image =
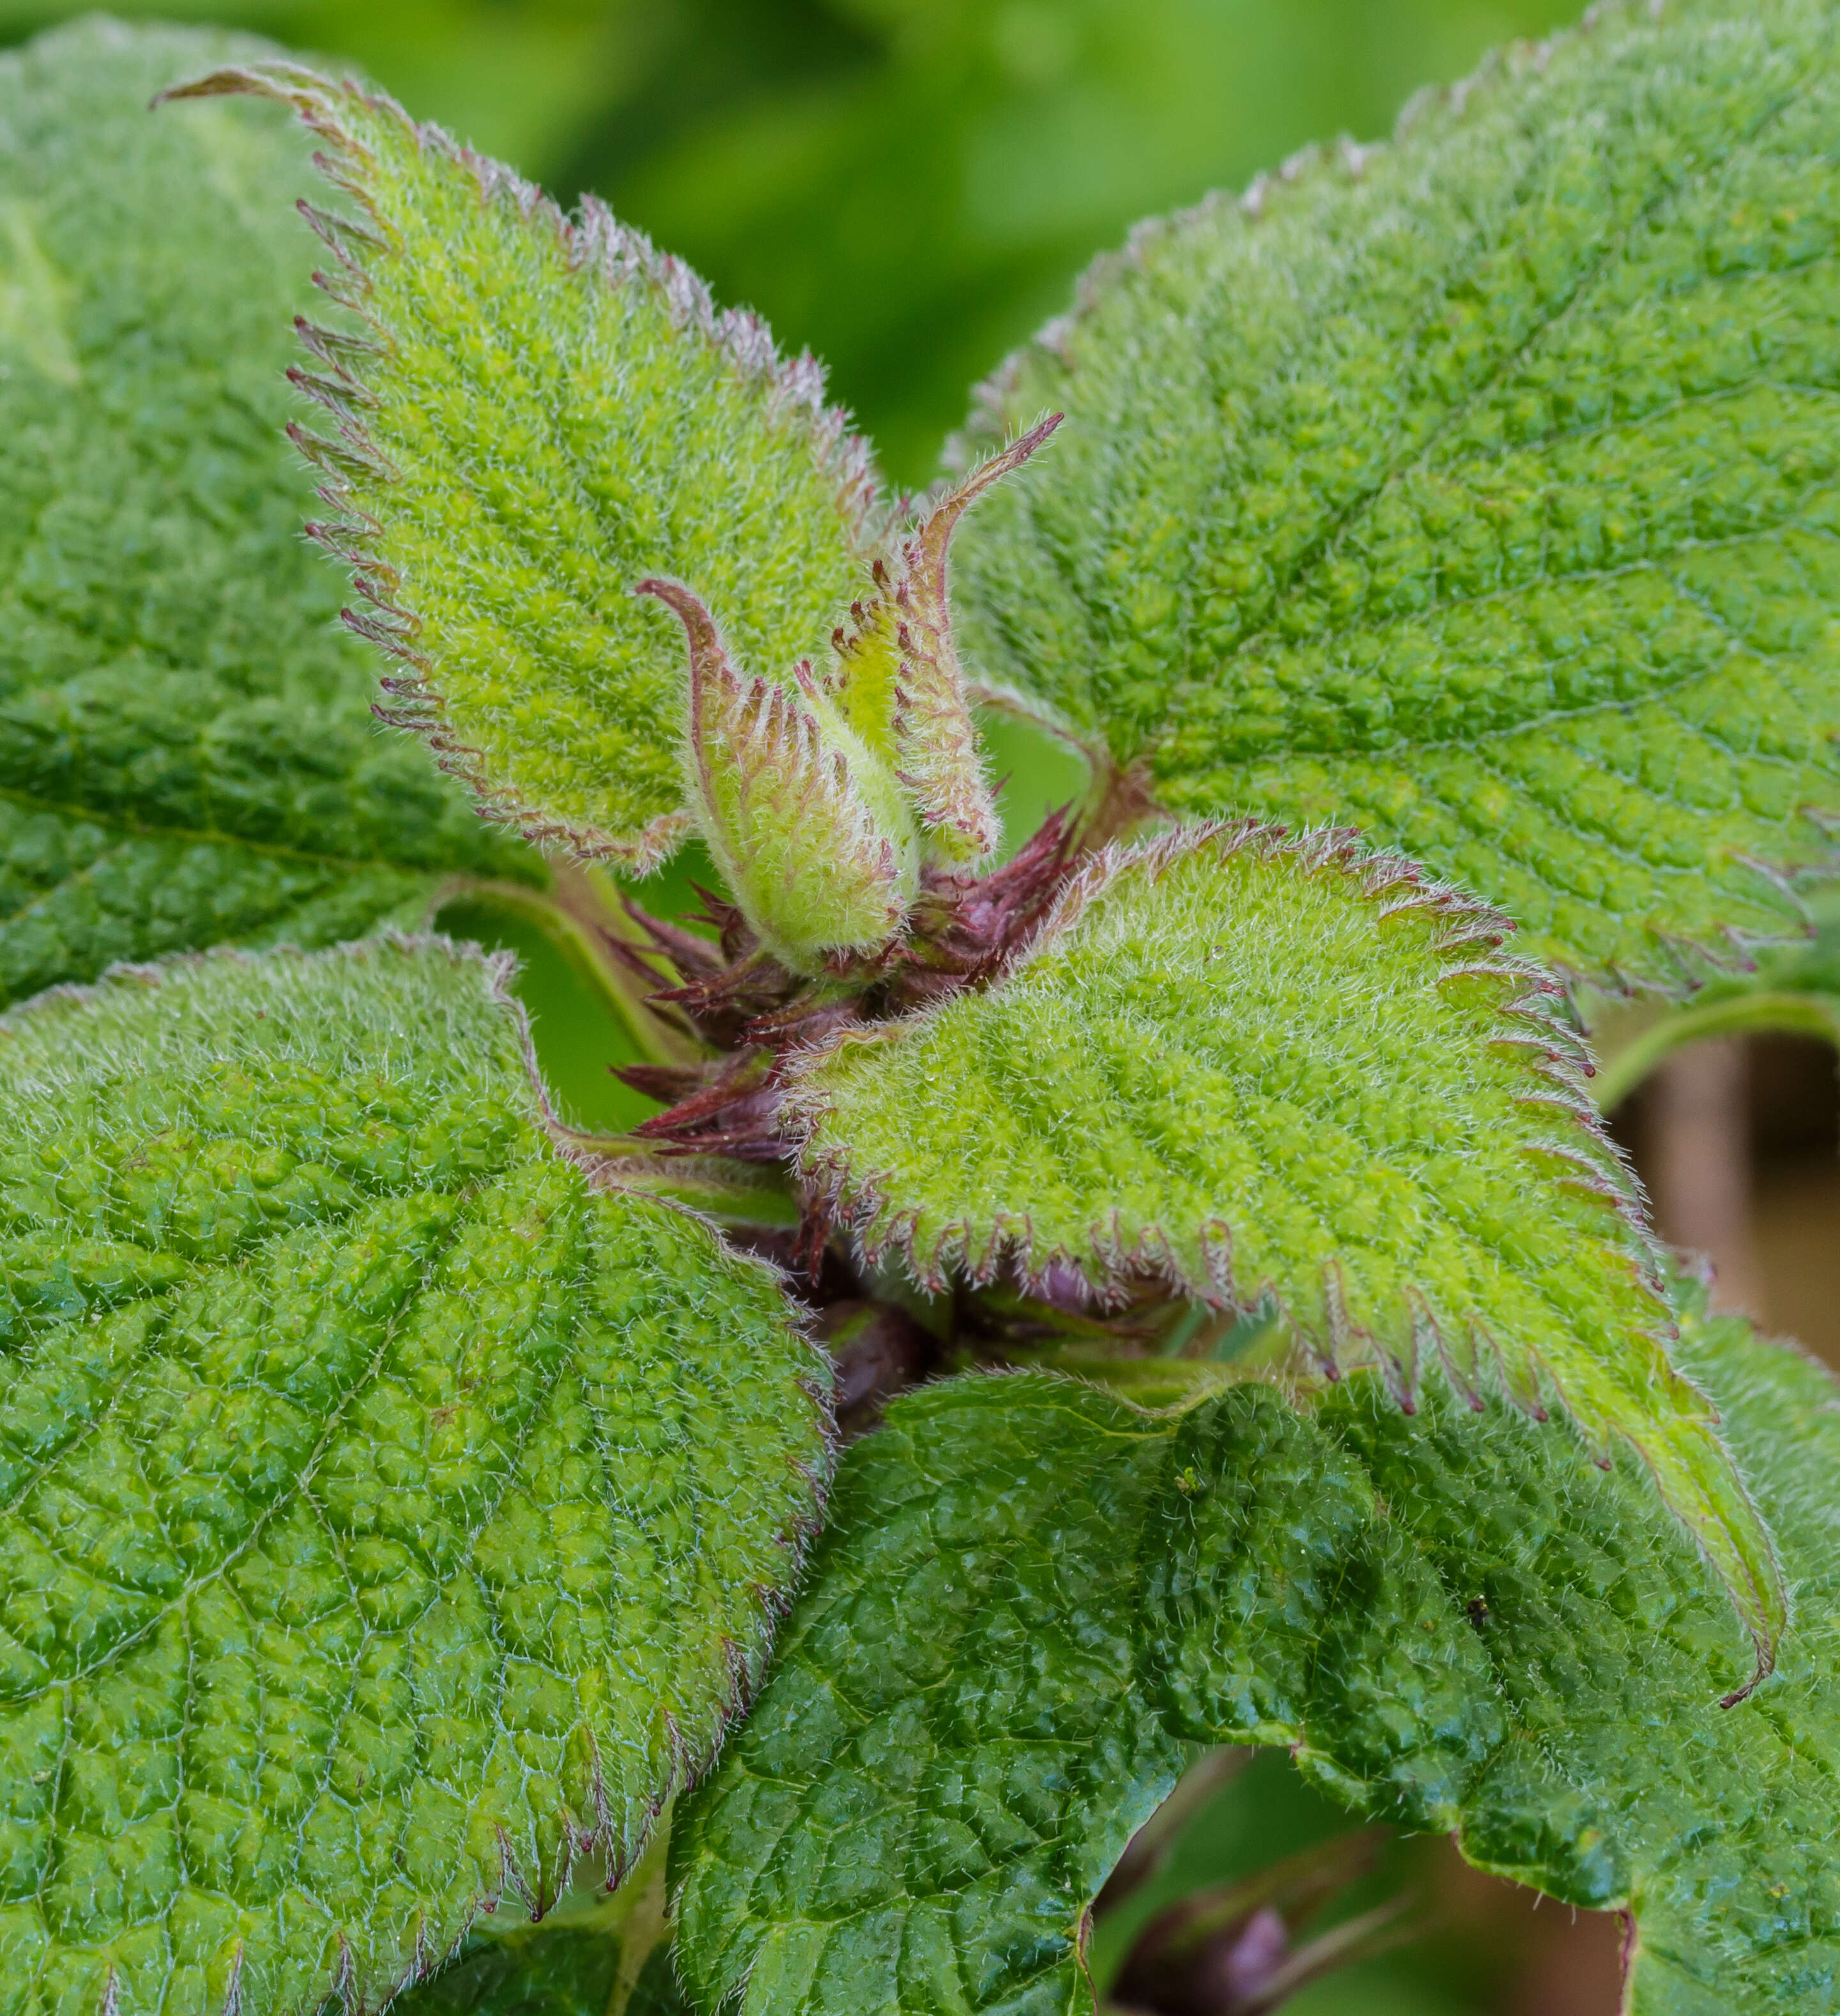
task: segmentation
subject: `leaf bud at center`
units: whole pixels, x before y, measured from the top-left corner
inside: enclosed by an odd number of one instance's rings
[[[694,593],[678,583],[652,577],[638,583],[634,592],[657,598],[678,614],[689,640],[690,703],[685,762],[690,800],[699,827],[735,899],[766,948],[794,971],[816,973],[834,956],[880,949],[901,930],[919,884],[920,833],[893,769],[872,752],[801,663],[786,682],[737,672],[709,610]]]

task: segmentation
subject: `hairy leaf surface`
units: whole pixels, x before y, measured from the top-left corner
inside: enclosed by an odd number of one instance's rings
[[[396,711],[475,787],[489,813],[583,855],[653,862],[684,831],[682,638],[672,617],[630,590],[648,575],[679,578],[711,608],[740,669],[775,679],[823,643],[862,580],[872,488],[864,449],[823,401],[822,374],[808,358],[783,362],[758,318],[714,311],[701,282],[589,199],[572,224],[530,185],[355,87],[275,67],[218,74],[200,92],[254,91],[293,105],[328,151],[327,170],[358,214],[317,220],[340,265],[327,284],[369,331],[359,344],[307,332],[317,362],[301,380],[331,409],[337,438],[301,440],[325,471],[336,521],[322,535],[356,565],[360,589],[380,613],[358,625],[401,661]]]
[[[111,962],[225,941],[321,944],[359,935],[381,920],[417,923],[440,880],[456,870],[535,878],[535,864],[483,823],[417,748],[371,721],[365,653],[335,629],[337,577],[297,536],[310,487],[284,440],[288,315],[307,297],[312,242],[290,206],[311,177],[301,141],[272,110],[224,105],[155,117],[146,107],[154,90],[247,45],[207,34],[87,22],[0,58],[0,1004],[54,983],[92,978]]]
[[[1780,872],[1831,854],[1821,825],[1840,813],[1840,60],[1827,0],[1673,0],[1663,9],[1626,0],[1546,46],[1520,49],[1409,118],[1392,146],[1303,157],[1248,193],[1144,229],[1083,285],[1078,305],[988,387],[970,445],[985,445],[1049,404],[1069,415],[1053,459],[993,499],[962,537],[957,586],[961,635],[987,677],[1034,693],[1150,767],[1159,796],[1176,808],[1354,823],[1510,909],[1539,956],[1583,974],[1669,982],[1742,940],[1793,932],[1800,920]]]
[[[365,2007],[447,1953],[495,1899],[553,1900],[573,1856],[598,1843],[617,1868],[638,1854],[661,1804],[708,1756],[757,1672],[826,1468],[822,1362],[790,1326],[775,1276],[724,1250],[706,1225],[648,1200],[596,1193],[549,1145],[497,965],[434,941],[385,940],[330,954],[217,955],[41,997],[0,1028],[0,2008],[9,2016],[139,2016],[157,2011],[311,2012],[336,1988]]]
[[[1304,1416],[1262,1385],[1235,1388],[1178,1416],[1150,1417],[1091,1389],[1033,1374],[956,1381],[895,1402],[885,1429],[848,1453],[827,1533],[766,1691],[673,1838],[682,1965],[703,2007],[734,1995],[746,2016],[878,2010],[1050,2016],[1084,2008],[1080,1917],[1129,1831],[1174,1780],[1187,1741],[1292,1744],[1305,1771],[1360,1812],[1412,1827],[1454,1828],[1472,1860],[1576,1904],[1634,1912],[1636,2016],[1722,2016],[1827,2007],[1840,1982],[1840,1895],[1830,1873],[1840,1546],[1840,1402],[1828,1376],[1787,1348],[1759,1345],[1738,1322],[1687,1318],[1685,1360],[1723,1408],[1734,1445],[1783,1541],[1800,1606],[1777,1675],[1734,1709],[1716,1705],[1744,1657],[1723,1597],[1626,1453],[1601,1473],[1497,1400],[1479,1427],[1439,1395],[1410,1418],[1359,1373]]]
[[[798,1066],[787,1099],[805,1181],[834,1197],[872,1256],[898,1249],[926,1286],[941,1287],[954,1266],[983,1281],[1010,1266],[1039,1283],[1071,1269],[1103,1294],[1135,1273],[1165,1276],[1197,1298],[1249,1312],[1270,1296],[1327,1369],[1378,1361],[1404,1401],[1437,1366],[1472,1400],[1494,1378],[1534,1412],[1556,1392],[1601,1453],[1619,1433],[1642,1450],[1667,1497],[1713,1555],[1766,1658],[1784,1600],[1767,1539],[1714,1433],[1711,1409],[1668,1365],[1673,1326],[1633,1185],[1586,1102],[1568,1038],[1539,1004],[1554,984],[1498,952],[1503,921],[1388,858],[1362,858],[1333,836],[1296,842],[1248,826],[1187,828],[1135,852],[1111,850],[1063,898],[1024,963],[998,986],[910,1020],[844,1035]]]
[[[746,1983],[746,2016],[795,2011],[1057,2011],[1074,2007],[1078,1918],[1135,1830],[1168,1791],[1188,1755],[1143,1686],[1136,1638],[1146,1502],[1169,1431],[1086,1388],[1035,1377],[958,1381],[893,1405],[888,1426],[847,1456],[812,1587],[787,1628],[778,1669],[672,1845],[681,1965],[694,2000],[714,2010]]]

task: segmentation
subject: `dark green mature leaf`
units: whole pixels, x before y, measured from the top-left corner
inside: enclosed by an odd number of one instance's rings
[[[409,1991],[391,2006],[398,2016],[623,2016],[630,1999],[619,1987],[624,1956],[621,1939],[592,1925],[574,1923],[553,1924],[547,1921],[517,1930],[474,1936],[461,1955],[432,1981]]]
[[[197,84],[196,95],[250,91],[292,105],[324,146],[328,172],[358,214],[316,219],[343,268],[326,284],[365,327],[362,340],[305,331],[318,363],[301,381],[331,410],[337,439],[301,438],[326,472],[335,521],[321,535],[351,562],[381,619],[364,627],[407,668],[390,683],[400,718],[475,786],[488,813],[581,855],[651,864],[688,828],[682,758],[685,645],[675,620],[630,592],[646,576],[674,577],[703,599],[746,673],[777,681],[800,655],[822,649],[851,596],[866,589],[873,490],[864,447],[823,401],[823,374],[808,358],[783,362],[757,317],[715,311],[700,281],[589,199],[575,223],[506,167],[474,155],[386,99],[284,66],[225,70]]]
[[[1799,1607],[1778,1673],[1735,1709],[1716,1705],[1744,1656],[1722,1594],[1626,1456],[1601,1474],[1498,1402],[1479,1426],[1439,1399],[1408,1418],[1371,1375],[1356,1375],[1307,1417],[1255,1384],[1161,1417],[1041,1374],[960,1380],[895,1402],[885,1429],[849,1453],[827,1534],[767,1690],[673,1838],[681,1963],[704,2007],[733,1995],[746,2016],[863,2009],[1053,2016],[1082,2007],[1081,1914],[1126,1836],[1173,1779],[1184,1740],[1294,1744],[1304,1769],[1359,1811],[1413,1827],[1454,1828],[1473,1861],[1579,1905],[1629,1909],[1637,1925],[1632,2007],[1641,2016],[1825,2010],[1840,1991],[1840,1891],[1831,1868],[1840,1596],[1840,1401],[1827,1375],[1786,1348],[1759,1345],[1738,1322],[1688,1316],[1685,1359],[1723,1407],[1731,1440],[1783,1542]]]
[[[89,21],[0,58],[0,1003],[59,981],[91,979],[110,962],[224,941],[330,943],[388,920],[418,922],[439,881],[455,870],[535,878],[535,863],[483,823],[414,746],[371,721],[365,652],[335,629],[338,578],[298,538],[310,487],[283,439],[289,316],[308,294],[312,241],[290,206],[311,177],[300,137],[265,107],[207,106],[186,118],[149,113],[153,91],[247,45],[208,34]]]
[[[1249,193],[1143,229],[1082,287],[1078,307],[995,380],[969,440],[974,448],[1048,405],[1069,416],[1044,468],[995,498],[963,538],[957,582],[962,639],[988,677],[1025,689],[1149,767],[1159,797],[1176,808],[1355,823],[1510,909],[1541,956],[1584,974],[1668,981],[1746,939],[1793,932],[1800,916],[1780,873],[1831,855],[1823,825],[1840,814],[1840,54],[1827,0],[1626,2],[1547,45],[1521,49],[1410,118],[1395,146],[1303,158]]]
[[[998,985],[906,1020],[842,1033],[794,1063],[785,1098],[803,1176],[855,1229],[872,1258],[895,1249],[927,1287],[944,1288],[952,1266],[982,1283],[1011,1268],[1042,1286],[1071,1272],[1102,1298],[1135,1275],[1161,1275],[1194,1298],[1246,1314],[1273,1301],[1325,1369],[1379,1363],[1406,1405],[1426,1377],[1442,1377],[1471,1400],[1495,1381],[1536,1413],[1556,1395],[1600,1453],[1625,1436],[1725,1576],[1766,1666],[1785,1604],[1770,1543],[1714,1430],[1711,1409],[1668,1363],[1674,1328],[1637,1188],[1586,1100],[1574,1044],[1542,1003],[1554,983],[1499,952],[1504,921],[1393,858],[1360,856],[1335,835],[1291,842],[1264,828],[1197,826],[1134,851],[1108,850],[1067,891],[1021,963]]]
[[[387,939],[329,954],[216,955],[43,996],[0,1027],[0,2000],[8,2016],[150,2016],[154,2011],[310,2012],[333,1990],[366,2007],[445,1955],[495,1899],[553,1900],[574,1856],[599,1844],[615,1869],[631,1864],[665,1799],[706,1761],[760,1666],[827,1467],[822,1359],[790,1326],[776,1276],[724,1249],[708,1224],[648,1199],[600,1193],[549,1144],[498,963],[447,945]]]
[[[740,1991],[744,2011],[1059,2011],[1075,2006],[1079,1917],[1134,1831],[1168,1791],[1189,1754],[1143,1690],[1136,1635],[1147,1497],[1165,1460],[1172,1431],[1083,1387],[1031,1377],[958,1381],[893,1404],[888,1427],[846,1456],[812,1587],[787,1627],[778,1669],[712,1781],[680,1815],[672,1848],[682,1967],[693,1997],[708,2011]]]

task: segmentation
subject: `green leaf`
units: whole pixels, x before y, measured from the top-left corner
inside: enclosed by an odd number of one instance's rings
[[[1577,1905],[1633,1912],[1635,2016],[1729,2016],[1828,2007],[1840,1972],[1840,1898],[1831,1877],[1837,1687],[1832,1615],[1840,1597],[1840,1396],[1812,1363],[1702,1314],[1687,1318],[1685,1360],[1723,1408],[1734,1444],[1781,1538],[1799,1605],[1777,1673],[1736,1708],[1716,1705],[1743,1653],[1721,1594],[1626,1454],[1602,1473],[1496,1400],[1478,1424],[1439,1395],[1406,1417],[1370,1373],[1351,1377],[1309,1417],[1255,1384],[1163,1417],[1039,1373],[954,1381],[893,1402],[886,1428],[848,1453],[828,1532],[761,1701],[673,1835],[680,1964],[701,2007],[733,1996],[744,2016],[877,2010],[1053,2016],[1086,2007],[1081,1915],[1125,1838],[1171,1781],[1190,1740],[1294,1744],[1303,1769],[1359,1811],[1414,1828],[1453,1828],[1471,1860]]]
[[[1080,1915],[1135,1831],[1170,1788],[1189,1755],[1142,1686],[1135,1636],[1147,1500],[1171,1431],[1086,1388],[1028,1376],[955,1381],[891,1405],[888,1426],[846,1455],[811,1586],[787,1627],[776,1672],[713,1779],[679,1814],[672,1849],[680,1967],[693,2000],[707,2011],[736,2000],[745,2016],[798,2011],[1057,2012],[1076,2007]]]
[[[289,207],[310,176],[301,139],[268,108],[214,105],[186,117],[149,116],[150,94],[176,77],[257,45],[189,30],[137,30],[92,20],[0,57],[0,1003],[100,972],[109,963],[224,941],[329,943],[388,921],[419,922],[439,883],[456,871],[538,879],[536,863],[484,825],[406,738],[384,735],[370,718],[365,653],[334,629],[338,579],[297,536],[310,488],[283,438],[288,317],[304,297],[312,242]]]
[[[1069,416],[1048,466],[993,498],[962,537],[956,594],[962,643],[988,679],[1025,690],[1149,769],[1158,796],[1176,809],[1353,823],[1509,909],[1539,957],[1586,975],[1670,983],[1802,921],[1783,873],[1832,856],[1824,826],[1839,814],[1840,274],[1833,252],[1840,218],[1840,68],[1827,0],[1623,2],[1575,34],[1507,52],[1469,84],[1417,108],[1392,146],[1305,155],[1248,193],[1142,229],[1082,285],[1077,306],[992,381],[966,445],[975,450],[1050,404]]]
[[[476,1927],[459,1953],[430,1981],[409,1990],[391,2005],[396,2016],[643,2016],[653,1989],[639,1986],[655,1955],[669,1966],[668,1939],[664,1924],[664,1852],[668,1827],[661,1821],[659,1834],[640,1863],[607,1895],[605,1867],[596,1860],[577,1874],[571,1888],[546,1917],[535,1923],[504,1909]]]
[[[1499,952],[1503,921],[1393,858],[1362,858],[1335,835],[1294,841],[1244,824],[1183,829],[1135,852],[1108,850],[1062,897],[1024,962],[998,986],[910,1020],[841,1034],[794,1065],[784,1108],[805,1181],[853,1226],[871,1259],[898,1251],[924,1286],[942,1288],[954,1269],[985,1283],[1012,1269],[1042,1289],[1071,1270],[1101,1300],[1141,1275],[1162,1276],[1198,1300],[1249,1313],[1272,1297],[1323,1370],[1377,1363],[1409,1406],[1425,1373],[1442,1371],[1472,1402],[1493,1379],[1537,1414],[1556,1395],[1601,1460],[1615,1435],[1632,1442],[1728,1582],[1766,1665],[1784,1603],[1769,1541],[1716,1435],[1710,1408],[1668,1364],[1673,1325],[1635,1186],[1589,1107],[1570,1039],[1541,1003],[1554,984]]]
[[[0,1027],[0,2007],[11,2016],[135,2016],[181,2008],[310,2013],[333,1990],[367,2007],[451,1952],[474,1917],[502,1899],[542,1908],[591,1846],[629,1867],[664,1801],[705,1762],[762,1669],[773,1610],[789,1590],[827,1466],[823,1361],[794,1328],[771,1270],[726,1251],[705,1222],[649,1200],[598,1192],[549,1145],[499,963],[430,941],[387,939],[329,954],[214,955],[43,996]]]
[[[699,2016],[684,1996],[672,1946],[665,1946],[655,1949],[641,1971],[624,2016]]]
[[[687,830],[681,754],[684,643],[673,618],[629,592],[645,576],[672,576],[712,610],[740,669],[779,679],[800,654],[819,649],[866,574],[877,513],[865,448],[823,402],[823,374],[808,357],[783,362],[758,318],[714,311],[701,282],[589,199],[572,224],[533,188],[359,88],[274,66],[219,72],[178,95],[252,91],[293,106],[326,149],[328,171],[358,214],[314,217],[340,263],[327,287],[365,333],[306,332],[316,363],[301,381],[331,410],[335,437],[299,437],[323,471],[334,520],[320,535],[355,567],[360,590],[380,612],[358,625],[401,661],[393,717],[426,734],[446,765],[472,782],[489,814],[582,855],[652,864]]]
[[[688,589],[650,577],[637,587],[668,606],[683,623],[689,646],[689,700],[686,755],[699,826],[733,895],[764,945],[794,971],[821,972],[827,954],[880,949],[898,932],[917,888],[920,836],[892,769],[864,742],[801,663],[795,689],[759,677],[744,681],[731,664],[709,612]]]

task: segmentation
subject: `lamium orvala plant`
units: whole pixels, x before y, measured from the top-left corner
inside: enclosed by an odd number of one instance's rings
[[[1365,1820],[1452,1834],[1475,1864],[1626,1918],[1626,2007],[1644,2016],[1840,2011],[1840,1406],[1825,1371],[1725,1316],[1663,1254],[1593,1099],[1590,1003],[1647,990],[1730,1027],[1758,949],[1800,937],[1840,813],[1840,49],[1828,0],[1617,5],[1412,108],[1389,146],[1309,153],[1246,193],[1144,227],[984,389],[928,495],[894,498],[820,376],[590,198],[573,214],[358,82],[207,33],[81,23],[0,64],[0,391],[6,614],[0,639],[0,2011],[20,2016],[311,2016],[329,2008],[951,2016],[1262,2008],[1388,1928],[1390,1906],[1303,1946],[1302,1922],[1366,1852],[1340,1848],[1158,1920],[1114,1982],[1094,1975],[1092,1909],[1141,1863],[1184,1773],[1264,1744]],[[430,928],[455,901],[537,920],[597,992],[630,1120],[592,1125],[546,1085],[510,960]],[[1003,770],[1032,746],[1078,779],[1045,821],[1004,831]]]

